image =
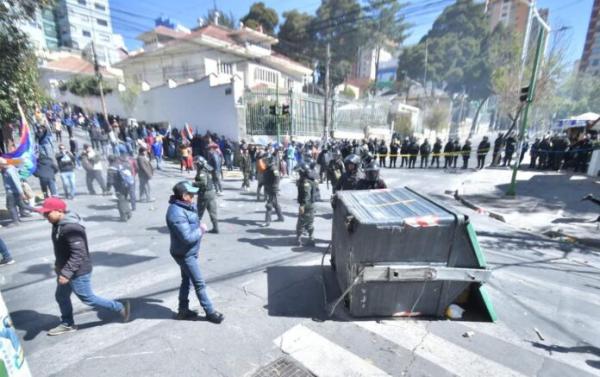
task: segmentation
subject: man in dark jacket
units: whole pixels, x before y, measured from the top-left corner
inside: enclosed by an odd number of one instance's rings
[[[76,188],[75,179],[75,173],[76,159],[74,155],[70,152],[66,150],[65,146],[61,144],[59,147],[59,152],[56,157],[66,199],[73,199],[75,195]]]
[[[536,168],[537,160],[539,156],[539,152],[541,140],[538,138],[536,138],[530,149],[530,166],[529,164],[530,169],[534,169]]]
[[[55,296],[61,312],[61,323],[47,333],[50,337],[74,331],[77,329],[74,323],[73,310],[70,297],[73,292],[83,303],[96,309],[105,309],[119,314],[125,322],[129,320],[130,312],[130,305],[128,301],[121,302],[114,300],[109,300],[95,295],[91,286],[91,278],[92,268],[86,231],[80,217],[75,213],[67,211],[66,203],[58,198],[48,198],[38,210],[52,225],[52,239],[56,261],[54,266],[57,277],[57,287]]]
[[[504,135],[501,133],[499,133],[498,136],[494,142],[492,166],[495,166],[499,164],[501,159],[501,151],[505,141],[504,139]]]
[[[380,144],[378,149],[379,161],[379,166],[385,168],[386,166],[386,158],[388,153],[388,149],[386,144],[384,140],[382,140]]]
[[[58,167],[53,158],[44,154],[40,154],[38,159],[37,168],[34,174],[39,180],[41,188],[45,198],[52,196],[57,196],[57,189],[56,185],[55,174],[59,171]]]
[[[513,154],[515,153],[516,147],[516,140],[512,135],[508,135],[506,139],[505,155],[502,166],[511,166]]]
[[[470,157],[472,148],[471,146],[471,142],[470,140],[466,140],[465,144],[463,146],[461,151],[461,155],[463,160],[463,164],[462,169],[466,169],[468,168],[468,164]]]
[[[409,148],[408,146],[408,151],[410,155],[409,160],[409,168],[412,168],[411,169],[416,167],[416,163],[420,148],[420,147],[416,139],[417,138],[412,137],[410,141]]]
[[[420,156],[421,154],[420,168],[427,168],[428,164],[429,156],[431,152],[431,146],[428,141],[428,139],[425,139],[423,143],[420,147]]]
[[[478,164],[477,168],[479,169],[483,169],[485,165],[485,161],[487,154],[489,151],[491,146],[490,144],[487,136],[484,136],[482,140],[479,145],[477,150]]]
[[[453,139],[449,139],[447,143],[445,145],[443,150],[445,163],[444,164],[444,169],[453,167],[452,166],[454,149],[454,144],[452,140]]]
[[[387,188],[387,186],[383,179],[380,178],[380,168],[376,164],[374,160],[364,168],[364,178],[359,181],[357,185],[357,190],[368,190],[383,189]]]
[[[442,151],[442,142],[440,138],[437,138],[435,144],[434,142],[432,153],[433,151],[433,156],[431,162],[432,168],[435,161],[436,165],[436,169],[440,167],[440,155]]]
[[[189,309],[189,296],[190,282],[194,288],[201,305],[206,314],[206,319],[213,323],[221,323],[225,317],[215,309],[206,291],[206,285],[201,273],[198,263],[198,256],[201,240],[206,230],[206,226],[200,223],[193,204],[194,196],[199,190],[189,182],[183,181],[176,184],[173,188],[173,195],[170,199],[166,217],[166,221],[170,236],[170,254],[180,267],[182,279],[179,291],[179,304],[177,318],[181,320],[197,317],[197,313]]]
[[[86,144],[83,148],[83,152],[81,155],[81,163],[86,173],[86,182],[88,190],[90,195],[94,195],[96,194],[93,183],[95,179],[100,186],[102,191],[105,195],[108,193],[102,173],[103,172],[101,158],[97,153],[91,146]]]
[[[147,149],[141,146],[137,159],[137,163],[139,180],[139,201],[151,202],[155,200],[151,196],[150,183],[149,183],[152,178],[154,170],[151,164]]]
[[[408,161],[409,149],[410,141],[408,137],[406,137],[402,143],[400,148],[401,160],[401,166],[399,167],[403,168],[406,162],[407,168],[408,166]]]
[[[117,200],[117,206],[121,221],[126,222],[132,217],[132,212],[129,200],[130,189],[133,183],[133,174],[128,165],[121,162],[119,160],[116,156],[111,155],[108,157],[109,167],[107,173],[107,190],[111,190],[112,187],[114,187]]]
[[[389,150],[390,152],[390,168],[396,168],[397,159],[397,155],[399,151],[399,147],[397,142],[396,139],[393,139],[390,144]]]

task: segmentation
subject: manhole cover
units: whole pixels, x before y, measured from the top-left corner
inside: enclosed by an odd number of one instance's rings
[[[314,377],[314,375],[307,370],[300,366],[298,364],[288,357],[284,356],[276,360],[265,366],[255,373],[252,377]]]

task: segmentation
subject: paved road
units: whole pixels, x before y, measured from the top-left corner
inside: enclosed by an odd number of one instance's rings
[[[282,204],[287,220],[268,229],[257,226],[264,218],[264,206],[251,193],[239,193],[240,181],[225,181],[225,194],[219,201],[222,234],[205,236],[200,261],[216,306],[227,318],[219,327],[204,321],[173,321],[180,272],[168,254],[168,238],[164,218],[170,187],[184,176],[171,166],[152,180],[153,195],[158,199],[153,205],[140,203],[130,223],[118,223],[116,205],[109,197],[80,195],[68,204],[86,219],[94,264],[93,285],[100,296],[132,299],[134,320],[124,325],[109,314],[91,311],[78,302],[74,305],[80,331],[59,337],[46,337],[45,332],[58,323],[58,308],[53,298],[55,283],[49,224],[36,217],[20,227],[0,229],[0,235],[12,251],[18,263],[0,269],[0,288],[25,347],[27,357],[34,376],[250,376],[268,364],[277,361],[277,368],[302,368],[318,376],[600,376],[600,282],[598,256],[593,250],[545,239],[516,229],[464,209],[474,223],[494,276],[488,286],[500,320],[496,324],[439,320],[355,321],[339,309],[333,319],[327,319],[324,309],[325,293],[330,301],[337,292],[329,267],[321,272],[321,255],[331,237],[329,203],[319,203],[315,248],[293,247],[296,206],[293,182],[285,178],[282,184]],[[457,204],[443,193],[459,186],[472,172],[385,170],[384,175],[392,184],[418,187],[450,205]],[[469,330],[475,334],[468,338],[461,336]],[[545,340],[540,339],[533,328],[537,328]]]

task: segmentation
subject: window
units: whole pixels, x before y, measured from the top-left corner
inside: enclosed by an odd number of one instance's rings
[[[89,31],[83,30],[82,32],[83,36],[87,37],[91,37],[91,33]]]
[[[256,68],[254,72],[254,79],[258,81],[260,81],[272,83],[276,83],[278,74],[275,72],[259,68]]]
[[[110,36],[105,34],[100,34],[100,39],[101,41],[110,42]]]
[[[83,6],[87,5],[86,0],[78,0],[78,3],[81,5],[85,5]]]
[[[102,26],[108,26],[108,22],[105,20],[101,19],[97,19],[97,23]]]
[[[230,63],[223,63],[219,62],[218,65],[218,73],[229,74],[231,75],[233,72],[233,65]]]
[[[94,5],[97,10],[105,11],[106,9],[105,5],[97,3],[94,4]]]

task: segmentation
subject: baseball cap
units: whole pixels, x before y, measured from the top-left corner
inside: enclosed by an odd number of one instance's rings
[[[49,212],[56,211],[65,212],[67,208],[67,207],[66,203],[62,200],[58,198],[54,197],[50,197],[46,199],[45,199],[41,207],[37,208],[36,212],[44,214]]]
[[[186,193],[192,194],[196,194],[199,190],[198,188],[193,186],[189,181],[179,181],[173,188],[173,192],[176,196],[180,196]]]

